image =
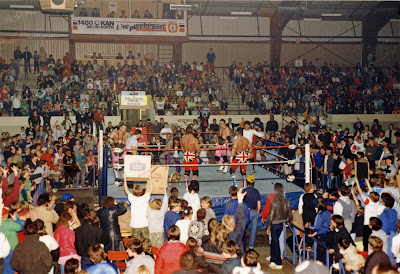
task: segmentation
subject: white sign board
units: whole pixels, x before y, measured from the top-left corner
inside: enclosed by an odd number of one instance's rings
[[[118,35],[131,35],[174,36],[187,36],[187,25],[185,20],[157,19],[126,18],[110,18],[88,17],[74,17],[71,19],[72,29],[72,34],[83,34]]]
[[[147,97],[145,92],[143,91],[122,91],[121,94],[121,106],[147,106],[148,102],[147,101]]]
[[[124,159],[124,169],[127,179],[132,180],[145,180],[145,181],[149,180],[150,176],[151,168],[151,156],[141,155],[126,155]]]

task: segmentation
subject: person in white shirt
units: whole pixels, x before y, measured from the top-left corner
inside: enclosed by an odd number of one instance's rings
[[[249,140],[250,143],[253,144],[253,137],[256,136],[260,138],[264,138],[265,137],[264,132],[260,131],[257,131],[253,129],[251,129],[251,125],[249,121],[245,121],[244,125],[243,136],[244,137]],[[249,160],[254,162],[256,157],[256,150],[253,150],[253,155],[249,156],[253,159],[249,159]],[[253,173],[255,173],[255,165],[253,165]]]
[[[161,128],[160,135],[164,142],[165,143],[167,139],[167,134],[164,133],[172,134],[173,133],[172,129],[168,127],[168,123],[166,122],[164,123],[164,127],[162,130]]]
[[[147,217],[149,204],[150,197],[152,190],[152,184],[148,183],[146,186],[146,191],[143,195],[143,189],[140,185],[136,184],[133,187],[133,195],[130,191],[128,187],[125,172],[123,176],[124,178],[124,190],[126,194],[131,205],[131,223],[130,225],[132,229],[132,237],[135,239],[139,239],[150,238],[149,230],[148,215]]]
[[[143,250],[143,248],[140,240],[138,239],[133,239],[133,240],[127,243],[127,252],[129,256],[130,257],[134,257],[128,262],[127,263],[127,267],[124,273],[129,274],[135,274],[140,266],[145,265],[149,270],[150,274],[154,274],[155,261],[154,260],[151,256],[147,255]]]
[[[189,226],[191,222],[193,214],[193,211],[191,207],[184,207],[182,215],[183,219],[177,221],[175,225],[179,227],[180,231],[180,239],[179,241],[184,244],[186,244],[187,240],[190,237],[188,236],[189,230]]]
[[[21,105],[22,99],[19,95],[17,91],[11,98],[12,106],[14,112],[14,116],[21,116]]]
[[[0,267],[0,272],[3,273],[4,267],[4,259],[9,255],[10,251],[10,245],[6,237],[3,233],[0,232],[0,260],[3,260],[3,267]],[[2,203],[1,200],[0,203]]]
[[[339,196],[340,196],[336,203],[334,204],[333,213],[333,214],[342,216],[344,220],[344,223],[345,227],[349,233],[351,233],[352,227],[352,225],[354,221],[357,210],[353,200],[350,199],[350,191],[346,186],[342,186],[338,188]]]
[[[393,254],[396,259],[396,263],[398,268],[398,271],[400,271],[400,221],[399,219],[396,223],[396,226],[398,234],[394,237],[393,237],[392,241],[392,245],[391,250]]]
[[[197,180],[192,180],[189,185],[188,188],[188,192],[185,193],[183,197],[183,199],[187,201],[189,206],[192,208],[193,212],[193,219],[196,219],[198,209],[202,208],[201,207],[201,203],[200,198],[198,194],[199,190],[199,184]]]
[[[364,216],[364,221],[363,226],[364,224],[363,235],[363,242],[365,249],[368,245],[368,239],[371,233],[371,231],[369,227],[369,222],[371,217],[377,217],[382,213],[385,208],[380,202],[380,197],[378,193],[373,191],[370,187],[369,181],[368,183],[367,181],[367,185],[370,190],[369,197],[368,197],[363,193],[358,181],[358,179],[355,180],[356,183],[356,187],[359,194],[365,205]]]
[[[165,189],[165,191],[162,203],[160,199],[156,199],[152,202],[152,206],[148,208],[148,219],[149,225],[150,239],[152,246],[159,247],[163,246],[164,240],[164,232],[163,227],[164,219],[165,215],[168,210],[168,197]]]
[[[296,66],[294,67],[302,67],[303,66],[303,62],[301,58],[301,56],[298,56],[296,60],[295,61],[294,65]]]
[[[369,236],[375,236],[381,239],[382,239],[383,243],[382,251],[384,251],[387,255],[388,251],[388,242],[386,232],[381,229],[382,227],[382,222],[379,218],[375,217],[371,217],[369,222],[369,226],[372,231],[371,235]],[[369,245],[368,248],[368,254],[370,255],[373,251]]]

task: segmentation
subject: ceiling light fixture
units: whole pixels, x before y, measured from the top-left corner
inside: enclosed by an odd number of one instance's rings
[[[250,15],[253,13],[251,12],[237,12],[233,11],[232,10],[231,15]]]
[[[304,18],[303,21],[322,21],[322,19],[320,18]]]
[[[321,14],[321,16],[328,17],[340,17],[343,15],[341,14],[332,14],[326,13],[328,14]]]
[[[32,9],[35,7],[32,5],[10,5],[10,8],[15,9]]]
[[[239,17],[229,16],[222,16],[218,18],[221,20],[237,20],[238,18]]]

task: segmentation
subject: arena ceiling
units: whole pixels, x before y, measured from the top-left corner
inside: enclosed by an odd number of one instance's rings
[[[284,14],[291,15],[293,19],[316,18],[326,18],[336,20],[363,20],[366,16],[372,12],[376,14],[389,15],[399,19],[399,1],[309,1],[273,1],[262,0],[254,1],[250,0],[246,1],[240,0],[187,0],[186,3],[193,5],[189,14],[194,15],[224,15],[234,15],[238,12],[246,12],[251,13],[250,16],[265,16],[270,17],[277,12]],[[330,14],[335,16],[325,16]]]
[[[246,12],[245,16],[265,16],[270,17],[277,12],[291,17],[291,19],[318,18],[333,20],[364,20],[369,13],[374,13],[378,16],[383,16],[393,18],[400,18],[399,13],[399,1],[337,1],[333,0],[325,1],[291,1],[257,0],[182,0],[182,3],[186,2],[186,4],[191,5],[191,9],[188,13],[189,15],[216,16],[229,16],[236,15],[241,16],[237,12],[241,13]],[[35,10],[40,9],[39,0],[0,0],[0,9],[20,9],[25,6]],[[133,3],[138,2],[157,1],[161,3],[169,2],[165,0],[131,0]],[[97,0],[100,6],[102,0]],[[338,16],[325,16],[331,14]],[[81,0],[76,2],[83,2]]]

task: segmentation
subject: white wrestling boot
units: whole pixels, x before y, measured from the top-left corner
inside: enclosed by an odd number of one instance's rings
[[[224,168],[225,167],[221,165],[217,171],[219,172],[223,171]]]
[[[228,166],[224,166],[222,173],[226,174],[227,172],[228,174]]]

